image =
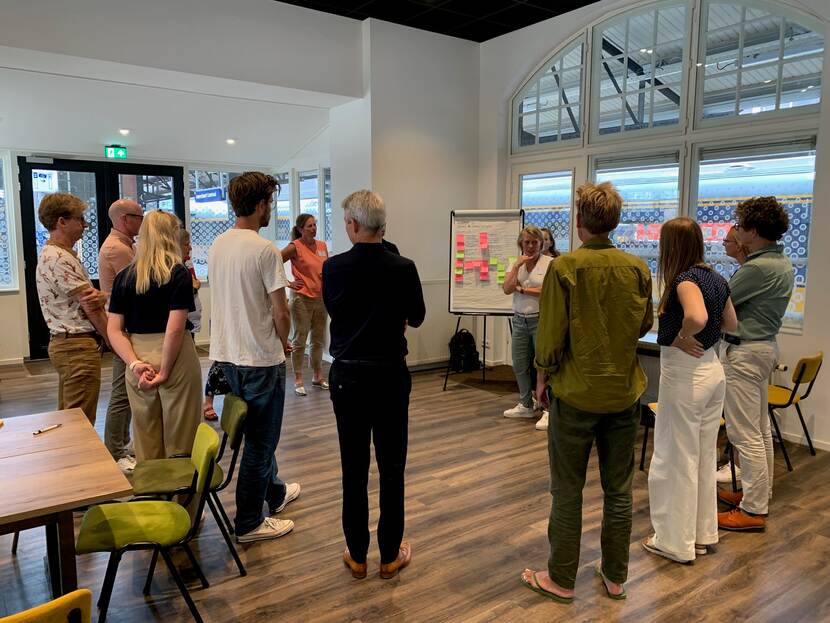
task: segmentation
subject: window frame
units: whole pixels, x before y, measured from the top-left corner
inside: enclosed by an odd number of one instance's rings
[[[17,182],[16,167],[13,166],[12,153],[8,150],[0,150],[0,169],[2,169],[5,206],[8,239],[9,269],[11,277],[11,283],[7,284],[0,283],[0,294],[9,293],[17,293],[21,292],[19,271],[22,264],[18,256],[22,250],[18,244],[18,238],[20,227],[17,216],[19,209],[19,186]]]

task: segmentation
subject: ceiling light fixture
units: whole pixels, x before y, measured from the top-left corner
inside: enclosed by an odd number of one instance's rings
[[[127,128],[120,128],[118,131],[121,135],[126,136],[130,134],[131,130]]]
[[[229,138],[225,140],[228,145],[234,145],[236,142],[236,140],[232,138]]]

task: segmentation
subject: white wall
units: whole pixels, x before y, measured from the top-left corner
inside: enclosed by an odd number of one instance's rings
[[[360,22],[354,20],[268,0],[144,0],[137,2],[130,0],[38,0],[3,0],[0,24],[0,41],[4,45],[143,66],[348,96],[360,96],[361,74]]]
[[[509,159],[509,103],[514,92],[549,54],[590,23],[632,3],[618,0],[604,0],[578,10],[483,43],[480,48],[481,74],[479,104],[479,159],[478,206],[483,209],[506,208]],[[830,111],[830,102],[826,97],[821,112],[814,194],[815,198],[809,254],[810,268],[810,286],[807,296],[804,331],[801,335],[780,334],[781,361],[792,366],[798,358],[821,349],[830,353],[830,328],[824,320],[824,312],[830,305],[830,289],[825,287],[822,267],[830,265],[830,247],[822,242],[830,232]],[[830,382],[818,383],[803,410],[816,445],[830,450]],[[826,23],[825,41],[830,41],[830,4],[825,0],[804,0],[788,4],[806,11]],[[488,360],[501,361],[509,359],[503,345],[507,343],[505,323],[501,322],[498,335],[493,337],[494,352],[488,354]],[[794,413],[782,418],[786,436],[793,440],[801,440],[800,426]],[[830,55],[826,52],[825,67],[830,66]]]

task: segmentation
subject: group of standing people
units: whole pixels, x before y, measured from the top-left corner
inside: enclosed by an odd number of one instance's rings
[[[685,217],[671,219],[661,228],[658,276],[660,297],[657,309],[661,372],[652,461],[648,477],[651,521],[655,533],[641,543],[647,551],[680,563],[690,563],[697,556],[713,553],[720,529],[737,531],[764,530],[772,491],[772,443],[766,405],[767,382],[778,357],[776,339],[794,284],[792,265],[778,242],[788,230],[787,212],[774,197],[755,197],[738,204],[735,224],[724,242],[726,253],[742,264],[728,282],[705,263],[703,234],[697,222]],[[579,558],[582,494],[591,446],[596,442],[604,499],[600,562],[595,571],[611,599],[625,599],[632,514],[633,449],[646,380],[637,358],[637,340],[650,330],[653,319],[651,274],[644,262],[615,248],[608,235],[619,223],[622,200],[610,184],[585,184],[577,190],[577,232],[583,246],[553,262],[544,276],[536,341],[537,399],[546,406],[549,390],[553,395],[548,437],[552,501],[548,532],[551,548],[547,570],[522,572],[522,582],[532,590],[558,602],[571,603]],[[727,433],[741,460],[743,492],[717,489],[717,437],[721,415],[725,418]],[[717,500],[730,508],[718,513]]]

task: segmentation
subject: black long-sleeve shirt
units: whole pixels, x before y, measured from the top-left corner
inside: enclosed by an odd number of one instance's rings
[[[413,261],[385,250],[381,243],[357,243],[347,252],[332,257],[323,264],[323,300],[331,321],[330,328],[331,338],[330,353],[335,359],[394,362],[402,360],[408,352],[404,332],[406,326],[419,327],[423,322],[426,310],[419,276]]]

